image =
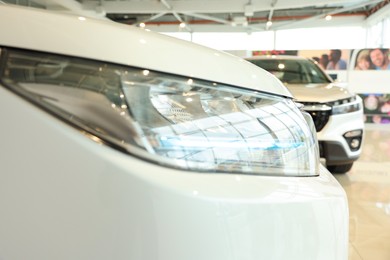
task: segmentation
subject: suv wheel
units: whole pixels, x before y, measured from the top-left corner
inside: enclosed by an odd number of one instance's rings
[[[327,168],[330,172],[335,173],[345,173],[347,172],[352,168],[353,164],[354,163],[348,163],[350,164],[334,165],[328,165]]]

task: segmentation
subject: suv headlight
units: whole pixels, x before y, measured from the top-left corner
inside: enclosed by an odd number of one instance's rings
[[[362,103],[361,98],[355,95],[356,96],[354,96],[350,98],[337,101],[332,103],[332,113],[333,115],[349,113],[361,110],[362,108]]]
[[[93,140],[105,142],[123,151],[138,157],[165,166],[196,171],[298,176],[316,176],[319,172],[318,144],[314,134],[306,122],[304,117],[292,100],[286,98],[210,82],[141,69],[76,58],[9,49],[3,53],[6,64],[5,69],[2,73],[3,83],[9,88],[65,121],[89,133]]]

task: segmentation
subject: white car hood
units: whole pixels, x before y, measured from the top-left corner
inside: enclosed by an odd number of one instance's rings
[[[167,36],[151,32],[127,25],[120,24],[109,21],[98,20],[70,15],[61,15],[43,10],[5,5],[0,5],[0,46],[6,46],[57,53],[100,60],[137,67],[144,69],[159,71],[217,82],[285,96],[291,96],[290,92],[276,79],[257,67],[238,57]]]
[[[341,87],[334,83],[326,84],[328,83],[322,84],[286,84],[287,88],[291,91],[293,95],[298,101],[303,102],[312,102],[325,103],[348,98],[354,95],[346,88]]]

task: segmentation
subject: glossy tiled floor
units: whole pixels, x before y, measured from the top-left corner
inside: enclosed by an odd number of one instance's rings
[[[350,211],[350,245],[349,260],[390,260],[390,125],[382,125],[366,124],[366,137],[364,143],[362,156],[354,165],[350,172],[346,174],[340,174],[334,175],[344,188],[348,196]]]

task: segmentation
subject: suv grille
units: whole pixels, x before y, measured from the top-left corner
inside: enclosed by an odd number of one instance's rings
[[[327,123],[328,122],[331,111],[307,111],[311,116],[313,119],[315,126],[317,132],[321,131],[323,128]]]
[[[307,109],[303,108],[306,112],[310,114],[314,122],[315,126],[317,132],[321,131],[327,123],[332,112],[331,108],[327,110],[321,109]],[[314,106],[318,106],[319,108],[324,104],[318,103],[313,103],[299,102],[302,104],[306,107]]]

